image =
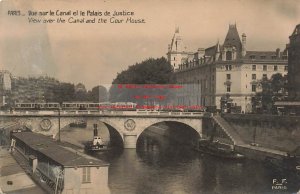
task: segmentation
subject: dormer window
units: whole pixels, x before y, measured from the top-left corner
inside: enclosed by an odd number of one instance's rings
[[[266,59],[266,56],[260,56],[260,59]]]

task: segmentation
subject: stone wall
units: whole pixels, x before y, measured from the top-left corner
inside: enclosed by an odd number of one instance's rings
[[[223,117],[236,131],[246,143],[250,143],[254,142],[264,147],[275,149],[283,151],[290,151],[294,150],[298,146],[300,146],[300,117],[282,116],[269,115],[235,114],[224,114]]]

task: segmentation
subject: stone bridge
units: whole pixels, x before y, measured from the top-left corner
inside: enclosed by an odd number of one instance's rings
[[[28,112],[30,111],[8,113],[6,112],[0,112],[0,122],[6,122],[13,121],[25,126],[35,132],[56,137],[60,129],[62,129],[70,124],[83,119],[88,122],[94,123],[103,122],[108,128],[111,137],[118,137],[123,143],[124,148],[136,148],[136,143],[138,138],[144,130],[153,125],[163,122],[181,123],[195,130],[200,138],[202,135],[202,123],[203,113],[193,112],[175,112],[149,111],[144,110],[142,111],[108,111],[104,112],[100,111],[59,111],[61,112],[54,111],[50,111]]]

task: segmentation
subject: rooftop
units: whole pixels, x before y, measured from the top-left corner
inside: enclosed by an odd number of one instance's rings
[[[25,143],[28,146],[34,150],[40,153],[62,165],[64,167],[69,167],[92,166],[106,166],[109,164],[97,159],[95,159],[89,156],[75,151],[75,150],[71,151],[71,149],[69,149],[63,146],[49,137],[39,134],[31,132],[21,132],[19,133],[13,133],[12,137],[14,137]]]

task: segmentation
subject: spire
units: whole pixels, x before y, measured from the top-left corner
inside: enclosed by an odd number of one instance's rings
[[[184,48],[181,37],[179,33],[179,29],[178,25],[175,29],[175,32],[173,37],[172,40],[170,48],[171,51],[179,51],[179,52],[183,51]]]
[[[224,47],[229,46],[235,46],[238,52],[241,51],[242,47],[242,43],[240,39],[239,34],[237,30],[236,24],[229,24],[229,28],[223,45]]]
[[[218,39],[216,46],[216,53],[220,53],[220,46],[219,41]]]
[[[215,47],[216,48],[215,53],[215,55],[214,60],[217,61],[219,60],[220,56],[220,50],[221,52],[219,41],[219,39]]]

